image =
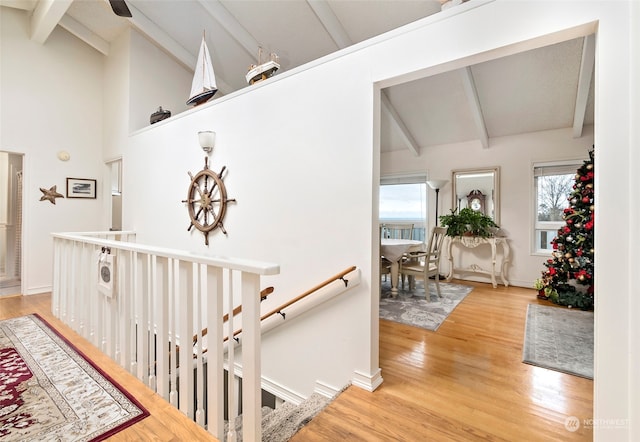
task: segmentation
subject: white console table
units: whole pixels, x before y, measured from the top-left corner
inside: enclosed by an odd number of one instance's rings
[[[455,273],[473,273],[491,276],[492,287],[497,288],[496,276],[499,276],[505,286],[509,285],[507,273],[510,260],[510,248],[506,237],[494,237],[486,238],[471,236],[449,237],[448,248],[448,257],[450,268],[446,280],[450,281]],[[470,265],[467,269],[458,268],[454,268],[454,257],[453,253],[454,245],[458,245],[461,252],[481,246],[488,245],[491,247],[491,270],[486,270],[475,264]],[[499,273],[496,272],[497,250],[500,245],[503,252],[503,256]]]

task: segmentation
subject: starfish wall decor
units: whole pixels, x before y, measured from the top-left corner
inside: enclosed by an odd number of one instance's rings
[[[50,188],[51,189],[40,188],[40,191],[43,192],[43,196],[40,199],[40,201],[44,201],[47,200],[51,202],[51,203],[55,205],[56,203],[55,198],[64,197],[62,194],[58,193],[56,189],[58,187],[55,185]]]

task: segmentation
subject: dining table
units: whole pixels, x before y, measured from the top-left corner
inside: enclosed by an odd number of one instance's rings
[[[424,242],[417,240],[385,238],[381,238],[380,251],[381,256],[388,260],[390,262],[391,284],[391,296],[396,297],[398,293],[399,271],[399,265],[400,261],[407,253],[423,251],[425,246]]]

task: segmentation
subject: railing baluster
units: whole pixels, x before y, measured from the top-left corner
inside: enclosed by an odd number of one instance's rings
[[[177,259],[170,258],[170,269],[169,273],[172,278],[170,285],[171,289],[169,295],[169,305],[171,309],[169,317],[170,343],[170,377],[171,381],[170,398],[170,403],[179,409],[179,403],[177,381],[178,366],[177,343],[178,338],[177,333],[177,317],[179,313],[177,309],[180,279],[179,274],[179,263]]]
[[[257,321],[251,326],[244,320],[243,344],[247,355],[257,355],[258,360],[244,363],[243,374],[248,379],[243,385],[243,398],[239,398],[240,379],[235,376],[235,341],[227,342],[231,425],[228,440],[233,441],[236,437],[233,422],[240,406],[250,415],[243,420],[250,427],[245,434],[246,441],[261,433],[255,425],[260,415],[260,373],[259,350],[259,341],[251,343],[258,325],[260,275],[278,274],[277,265],[209,257],[181,251],[150,247],[133,243],[136,234],[125,232],[94,232],[80,234],[54,234],[54,268],[52,310],[54,314],[190,417],[220,440],[224,439],[224,398],[225,336],[234,337],[234,303],[252,301],[244,306],[243,317]],[[113,297],[98,287],[98,259],[103,248],[117,258],[112,273],[115,283]],[[226,308],[230,312],[229,331],[223,330],[223,318]],[[197,340],[195,349],[197,356],[194,361],[192,339],[194,332]],[[256,403],[247,404],[247,398]],[[247,393],[248,387],[256,391]]]
[[[209,290],[206,297],[207,307],[208,332],[207,339],[207,384],[208,428],[210,433],[219,440],[223,440],[224,432],[224,389],[223,332],[223,324],[222,319],[224,315],[223,308],[223,270],[218,267],[208,267],[207,272],[208,288]]]
[[[180,398],[180,410],[193,420],[194,416],[194,369],[192,348],[193,324],[193,298],[194,294],[197,289],[197,271],[194,263],[179,262],[179,267],[186,271],[186,276],[184,280],[183,290],[178,290],[178,302],[180,306],[179,312],[179,322],[180,352],[179,356],[180,376],[179,384]]]
[[[150,327],[156,326],[157,330],[154,341],[155,353],[155,360],[157,364],[156,374],[157,378],[157,392],[168,401],[170,392],[169,375],[169,343],[168,338],[170,337],[168,324],[169,318],[169,293],[171,279],[169,273],[169,259],[165,258],[161,267],[160,284],[155,285],[159,295],[157,306],[157,315],[154,322]],[[152,327],[151,334],[153,335],[154,331]]]
[[[234,303],[233,282],[233,271],[227,271],[228,277],[227,308],[228,312],[227,331],[227,336],[229,337],[227,349],[227,397],[228,423],[227,442],[236,442],[235,419],[237,416],[235,389],[234,381],[235,375],[235,347],[233,341],[234,325],[234,320],[233,307]],[[249,438],[246,440],[255,440]]]
[[[203,356],[202,333],[203,327],[202,323],[203,307],[203,300],[207,293],[207,278],[206,272],[207,268],[205,265],[193,263],[195,294],[195,317],[196,335],[197,339],[195,348],[197,356],[196,363],[196,380],[197,384],[196,397],[196,405],[195,420],[200,426],[205,427],[205,414],[206,404],[204,403],[205,379]]]

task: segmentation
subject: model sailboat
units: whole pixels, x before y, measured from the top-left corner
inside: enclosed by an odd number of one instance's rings
[[[204,103],[214,96],[217,91],[217,87],[213,68],[209,51],[203,34],[202,42],[200,48],[195,70],[190,97],[185,104],[190,105],[198,105]]]

